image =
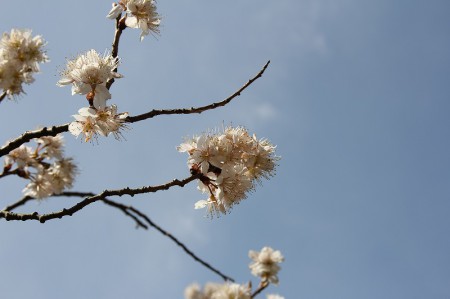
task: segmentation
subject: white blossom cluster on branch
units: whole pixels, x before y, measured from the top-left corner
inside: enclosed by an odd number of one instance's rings
[[[132,28],[136,28],[141,29],[140,40],[142,41],[146,35],[147,35],[151,32],[159,34],[160,17],[157,12],[156,9],[155,1],[151,0],[122,0],[117,3],[113,3],[112,6],[113,6],[106,18],[115,19],[125,12],[124,21],[126,26]]]
[[[276,250],[276,251],[269,247],[263,247],[261,251],[259,252],[251,250],[249,252],[249,256],[253,261],[249,266],[253,275],[260,277],[262,281],[268,281],[274,284],[278,284],[279,280],[277,275],[280,269],[279,263],[283,262],[284,258],[280,251]]]
[[[59,194],[72,187],[75,176],[77,172],[77,167],[73,162],[72,158],[65,158],[63,150],[63,138],[61,134],[54,137],[42,137],[35,140],[37,144],[36,149],[29,146],[22,145],[8,154],[5,158],[4,163],[3,175],[10,173],[15,174],[30,181],[23,190],[24,195],[39,199],[45,198],[55,194]]]
[[[253,274],[260,277],[261,279],[258,289],[252,294],[252,284],[250,283],[239,285],[241,284],[226,282],[221,284],[219,283],[206,283],[203,289],[196,283],[191,284],[186,288],[184,293],[185,299],[249,299],[263,290],[271,283],[278,284],[278,279],[277,274],[280,269],[278,263],[282,262],[284,259],[279,250],[275,251],[269,247],[263,247],[262,252],[250,251],[249,256],[253,261],[249,266]],[[267,299],[285,299],[278,295],[270,294],[267,295]]]
[[[223,133],[205,133],[187,140],[178,147],[178,151],[189,153],[188,163],[191,173],[200,173],[204,175],[199,181],[199,190],[208,195],[208,199],[198,201],[195,205],[196,209],[206,207],[209,215],[229,212],[231,207],[247,197],[247,193],[255,189],[255,182],[261,182],[262,178],[268,179],[275,174],[276,164],[279,157],[275,155],[275,146],[266,139],[259,139],[254,135],[250,135],[244,127],[226,127]]]
[[[117,140],[122,136],[121,130],[126,127],[124,121],[128,114],[129,113],[117,113],[117,108],[114,104],[110,106],[98,109],[86,107],[80,109],[77,115],[74,115],[75,121],[69,124],[69,132],[78,137],[80,134],[84,136],[84,141],[87,142],[100,135],[107,137],[108,135],[113,134]]]
[[[79,94],[86,94],[86,98],[89,102],[90,106],[97,108],[102,108],[106,107],[106,101],[112,97],[106,86],[107,81],[112,78],[120,78],[123,76],[115,71],[119,63],[119,60],[106,53],[103,56],[94,50],[92,49],[87,52],[87,53],[80,55],[74,59],[68,61],[65,69],[61,74],[62,78],[57,83],[58,86],[72,85],[72,95]]]
[[[111,98],[111,94],[106,86],[109,79],[124,77],[116,71],[120,60],[109,54],[101,55],[94,50],[90,50],[74,59],[67,62],[66,68],[62,73],[62,78],[58,81],[57,85],[62,86],[72,84],[72,95],[77,94],[85,94],[90,106],[79,109],[78,114],[74,115],[75,121],[69,125],[69,132],[78,137],[81,133],[84,137],[86,143],[99,135],[106,136],[113,134],[118,140],[121,135],[121,130],[125,127],[124,120],[128,115],[128,113],[117,113],[117,105],[106,106],[106,101]]]
[[[195,283],[188,286],[185,290],[184,294],[186,299],[251,299],[251,289],[249,285],[242,285],[235,283],[226,282],[222,284],[216,283],[206,283],[202,291],[200,286]]]
[[[49,62],[48,57],[45,52],[44,47],[46,43],[40,35],[32,36],[32,31],[25,29],[12,29],[10,33],[3,33],[0,42],[0,89],[10,98],[17,96],[24,92],[22,85],[34,82],[33,74],[40,72],[39,63]]]
[[[128,124],[151,118],[157,115],[188,114],[200,113],[226,105],[263,74],[270,62],[266,63],[259,73],[225,100],[196,108],[153,110],[137,116],[129,116],[127,112],[119,113],[116,105],[107,105],[107,101],[112,98],[110,87],[122,75],[118,73],[119,60],[118,56],[120,35],[126,27],[141,29],[140,40],[151,33],[159,34],[160,19],[154,0],[121,0],[112,6],[107,18],[116,19],[114,37],[111,52],[103,55],[92,49],[67,61],[57,86],[71,85],[72,95],[85,95],[89,105],[79,109],[74,121],[69,124],[47,127],[33,131],[28,131],[0,148],[0,156],[5,156],[3,171],[0,178],[14,175],[29,181],[23,190],[24,198],[0,211],[0,219],[13,220],[36,220],[43,223],[49,220],[70,216],[94,202],[102,201],[109,206],[119,209],[134,220],[141,228],[153,227],[173,241],[198,262],[224,279],[224,283],[207,283],[203,289],[196,283],[185,289],[185,299],[252,299],[271,284],[278,284],[279,265],[284,259],[280,252],[265,246],[260,252],[250,251],[248,256],[253,260],[249,266],[251,273],[260,279],[259,284],[252,294],[252,283],[239,284],[197,256],[175,237],[157,225],[146,215],[133,207],[108,199],[113,196],[133,195],[166,190],[174,186],[182,187],[198,178],[198,189],[209,197],[197,202],[195,208],[206,208],[209,216],[224,214],[246,197],[264,179],[268,179],[274,175],[279,157],[275,155],[275,146],[266,139],[259,139],[242,127],[225,127],[223,131],[209,132],[190,138],[178,146],[178,151],[187,153],[191,176],[182,180],[176,179],[166,184],[136,188],[127,187],[115,190],[105,190],[98,194],[91,192],[63,192],[72,187],[78,169],[72,159],[64,157],[63,136],[57,133],[68,132],[86,142],[97,140],[98,136],[113,136],[119,140]],[[0,41],[0,92],[0,101],[23,93],[22,83],[28,84],[34,81],[33,74],[39,71],[39,63],[47,62],[48,58],[43,48],[46,42],[39,36],[32,37],[31,30],[12,29],[10,33],[4,33]],[[53,195],[84,197],[82,201],[60,211],[46,214],[32,213],[17,213],[13,210],[31,200],[47,198]],[[278,295],[267,295],[267,299],[285,299]],[[24,144],[32,140],[36,141],[34,147]]]

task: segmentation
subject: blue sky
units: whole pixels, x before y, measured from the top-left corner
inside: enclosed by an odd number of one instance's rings
[[[266,73],[230,105],[201,115],[165,116],[134,124],[125,134],[127,141],[101,138],[98,145],[85,144],[66,134],[67,154],[77,161],[81,171],[73,190],[99,192],[106,188],[133,187],[159,184],[189,175],[185,156],[174,149],[184,137],[227,124],[241,125],[278,145],[277,152],[282,158],[276,177],[264,183],[230,214],[211,220],[192,206],[203,197],[192,183],[185,188],[119,200],[136,206],[183,241],[195,252],[240,282],[257,281],[248,270],[248,249],[258,250],[267,245],[282,251],[286,259],[280,274],[280,285],[267,290],[291,298],[323,299],[328,298],[450,298],[450,141],[450,101],[450,25],[448,1],[413,1],[299,0],[222,2],[204,1],[157,2],[163,19],[160,37],[147,37],[141,44],[138,30],[125,29],[120,50],[122,78],[112,87],[113,103],[133,115],[156,108],[172,108],[198,106],[226,97],[252,77],[269,58],[272,62]],[[0,222],[0,286],[3,298],[182,298],[184,288],[192,282],[220,281],[218,277],[196,263],[171,242],[156,232],[135,229],[132,221],[114,210],[97,203],[72,217],[45,223]],[[65,59],[93,48],[101,52],[109,48],[113,37],[113,22],[106,19],[111,3],[107,1],[55,1],[48,3],[28,1],[2,1],[1,32],[16,28],[29,28],[46,39],[51,62],[44,65],[34,84],[25,88],[27,95],[15,102],[2,102],[0,106],[1,139],[5,141],[40,125],[64,124],[85,104],[83,97],[70,95],[70,88],[57,88],[58,72],[65,66]],[[0,182],[2,206],[19,199],[24,182],[8,176]],[[51,211],[74,204],[74,200],[59,198],[27,205],[21,211]]]

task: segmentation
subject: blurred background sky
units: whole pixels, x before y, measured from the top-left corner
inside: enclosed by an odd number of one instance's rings
[[[193,210],[194,202],[205,197],[197,191],[195,183],[154,194],[119,198],[120,202],[136,206],[206,260],[240,282],[257,281],[248,270],[248,249],[260,250],[265,245],[281,250],[285,257],[278,287],[271,286],[266,293],[278,293],[289,299],[450,298],[450,118],[450,2],[445,0],[377,0],[265,0],[222,1],[201,0],[197,1],[158,1],[158,10],[162,17],[161,35],[156,38],[149,36],[139,43],[139,30],[125,29],[120,47],[120,72],[125,76],[113,85],[111,103],[134,115],[156,108],[177,108],[203,105],[225,98],[249,79],[270,59],[271,63],[265,74],[237,99],[225,107],[199,115],[163,116],[134,124],[124,133],[126,141],[100,138],[98,144],[85,144],[66,133],[66,154],[76,160],[81,171],[73,190],[99,192],[105,189],[154,185],[189,176],[185,155],[177,152],[176,147],[185,137],[228,124],[241,125],[278,145],[277,152],[282,158],[275,177],[261,186],[229,214],[216,219],[207,219],[203,210]],[[0,221],[0,298],[30,298],[183,298],[184,288],[193,282],[221,281],[219,277],[195,262],[173,243],[154,230],[135,229],[134,223],[120,212],[100,203],[89,206],[73,216],[45,223]],[[37,126],[67,123],[86,102],[83,96],[71,96],[70,87],[62,88],[55,86],[66,60],[92,48],[102,52],[110,48],[115,23],[105,18],[111,7],[110,1],[1,1],[1,33],[16,28],[29,28],[46,39],[51,62],[43,65],[35,83],[25,87],[26,95],[16,102],[6,100],[0,104],[0,137],[3,142]],[[1,207],[20,198],[25,181],[8,176],[0,181]],[[59,198],[29,204],[18,211],[49,212],[73,205],[76,199]]]

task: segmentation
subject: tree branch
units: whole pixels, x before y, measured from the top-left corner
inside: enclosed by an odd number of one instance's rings
[[[5,210],[0,211],[0,219],[3,218],[8,221],[15,220],[27,221],[28,220],[36,220],[44,224],[46,221],[58,218],[59,219],[66,216],[71,216],[85,207],[97,201],[105,199],[107,197],[128,195],[132,196],[139,194],[156,192],[162,190],[167,190],[174,186],[178,186],[182,187],[194,180],[199,178],[202,175],[196,174],[180,181],[177,179],[165,184],[157,186],[145,186],[140,188],[132,189],[128,187],[123,189],[115,190],[105,190],[99,194],[87,197],[70,208],[64,208],[63,210],[47,214],[43,214],[41,215],[37,212],[25,214],[20,214]]]
[[[148,226],[145,224],[136,216],[129,211],[130,210],[130,206],[127,206],[123,204],[115,202],[105,198],[101,201],[105,203],[105,204],[109,206],[114,207],[120,210],[126,215],[132,218],[136,223],[137,227],[141,227],[147,230],[148,230]]]
[[[195,254],[185,245],[175,237],[171,234],[152,221],[149,217],[132,206],[128,206],[106,199],[101,200],[106,204],[119,209],[127,215],[134,219],[138,226],[148,229],[148,226],[155,228],[159,232],[170,239],[174,242],[185,251],[188,255],[208,269],[220,276],[222,279],[234,282],[234,279],[224,274],[217,269],[213,267]],[[148,225],[142,223],[135,215],[131,214],[133,213],[142,218]]]
[[[55,136],[60,133],[68,131],[69,124],[62,125],[49,127],[44,127],[44,128],[32,131],[27,131],[17,138],[9,142],[4,146],[0,148],[0,157],[6,155],[12,150],[17,148],[21,145],[35,138],[46,136]]]
[[[126,122],[132,123],[140,121],[160,115],[183,114],[188,114],[201,113],[205,111],[214,109],[225,105],[229,103],[256,80],[261,77],[271,61],[268,61],[258,73],[258,74],[251,79],[238,90],[230,96],[222,101],[213,103],[205,106],[180,109],[154,110],[150,111],[150,112],[135,116],[130,116],[125,119]],[[60,133],[69,131],[68,130],[69,123],[57,126],[50,127],[45,127],[41,129],[32,131],[28,131],[24,133],[19,137],[8,143],[4,146],[0,148],[0,157],[6,155],[12,150],[29,141],[34,138],[37,138],[45,136],[55,136]]]
[[[143,213],[132,206],[127,206],[123,204],[115,202],[106,198],[102,198],[101,201],[107,205],[118,209],[122,211],[125,215],[130,217],[135,221],[137,226],[148,230],[149,226],[155,228],[159,232],[170,239],[174,242],[180,247],[190,256],[196,261],[198,262],[221,277],[222,279],[227,280],[234,282],[234,279],[224,274],[199,257],[195,254],[185,245],[171,234],[152,221],[148,216]],[[92,197],[96,195],[91,192],[64,192],[60,194],[55,196],[78,197]],[[3,209],[3,211],[11,211],[16,208],[22,205],[31,200],[34,200],[34,198],[27,196],[17,202]],[[142,221],[139,217],[143,219]],[[147,224],[143,223],[146,222]]]
[[[258,287],[259,288],[255,290],[255,291],[251,296],[251,298],[254,298],[256,296],[269,286],[269,283],[266,281],[261,281],[261,282]]]
[[[208,105],[195,108],[194,107],[181,109],[175,109],[157,110],[155,109],[149,112],[135,116],[130,116],[125,119],[126,122],[132,123],[154,117],[158,115],[183,114],[192,114],[197,113],[199,114],[205,111],[214,109],[225,105],[232,101],[235,97],[240,96],[241,92],[243,91],[255,81],[262,76],[268,66],[270,62],[269,60],[258,73],[239,89],[231,95],[222,101],[213,103]]]
[[[225,281],[229,281],[234,282],[234,279],[226,275],[225,275],[207,263],[197,256],[190,250],[181,242],[176,238],[168,232],[156,224],[145,215],[131,206],[130,205],[129,209],[144,219],[149,225],[153,227],[161,233],[169,238],[173,241],[195,260],[218,275],[222,277]]]
[[[5,92],[3,92],[0,96],[0,101],[1,103],[6,96],[8,94]]]
[[[9,212],[21,206],[26,204],[28,201],[33,200],[34,200],[34,198],[29,196],[24,196],[23,198],[14,203],[10,205],[5,207],[3,210],[4,211]]]
[[[112,49],[111,54],[113,58],[118,59],[119,43],[121,35],[126,26],[124,22],[121,22],[121,19],[122,15],[120,14],[116,19],[115,33],[112,45]],[[106,88],[109,90],[115,80],[113,77],[106,82]],[[112,71],[117,72],[118,68],[117,67]]]
[[[23,174],[24,172],[18,169],[17,169],[10,171],[11,170],[6,170],[5,172],[5,170],[1,173],[0,174],[0,178],[1,178],[11,175],[20,175],[21,173]]]

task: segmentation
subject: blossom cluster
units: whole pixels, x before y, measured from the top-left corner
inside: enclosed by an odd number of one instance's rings
[[[257,139],[255,135],[250,135],[244,127],[226,127],[222,133],[206,133],[187,140],[177,147],[178,151],[189,153],[188,166],[192,174],[202,174],[198,187],[200,191],[209,195],[208,200],[200,200],[195,204],[195,208],[202,208],[207,207],[210,215],[228,212],[231,207],[247,197],[247,193],[253,190],[256,182],[261,182],[262,178],[268,179],[274,175],[279,157],[275,155],[275,146],[266,139]]]
[[[112,97],[106,85],[108,81],[114,78],[120,78],[123,76],[116,72],[119,62],[120,61],[109,54],[101,55],[94,50],[91,50],[86,53],[80,55],[76,58],[68,61],[65,69],[62,73],[62,78],[58,81],[57,85],[62,86],[72,84],[72,95],[77,94],[86,94],[86,98],[89,103],[89,107],[84,107],[79,110],[77,115],[74,115],[75,121],[69,125],[69,131],[76,136],[83,135],[86,143],[99,135],[106,136],[113,134],[118,140],[121,135],[121,129],[125,127],[124,121],[129,113],[117,113],[117,105],[106,106],[106,101]]]
[[[226,282],[222,284],[216,283],[206,283],[203,289],[196,283],[190,285],[186,288],[184,293],[185,299],[248,299],[252,298],[251,287],[251,283],[242,285],[234,283]],[[260,287],[265,288],[270,283],[278,284],[278,279],[277,275],[280,268],[277,263],[281,263],[284,259],[280,251],[275,251],[269,247],[264,247],[260,252],[249,250],[249,256],[253,261],[249,267],[254,275],[259,276],[261,279]],[[285,299],[278,295],[268,294],[266,299]]]
[[[10,33],[4,32],[0,40],[0,89],[10,98],[17,96],[24,92],[22,85],[34,82],[33,74],[40,71],[39,64],[50,61],[43,48],[46,43],[40,35],[32,37],[32,31],[25,29],[12,29]]]
[[[279,263],[283,262],[284,258],[280,251],[276,250],[276,251],[269,247],[263,247],[261,251],[259,252],[251,250],[249,252],[249,256],[253,261],[249,266],[253,275],[260,277],[262,281],[267,281],[271,283],[278,284],[279,280],[277,275],[280,269]]]
[[[48,136],[36,139],[37,147],[33,149],[29,146],[23,145],[13,150],[5,157],[3,173],[12,172],[30,181],[23,190],[24,195],[39,199],[45,198],[55,194],[59,194],[65,190],[71,188],[77,171],[77,167],[73,162],[72,158],[65,158],[63,150],[63,138],[61,134],[54,137]]]
[[[114,105],[100,109],[85,107],[80,109],[78,115],[74,115],[75,121],[69,124],[69,132],[78,137],[80,134],[84,136],[84,141],[88,143],[92,138],[96,139],[98,135],[106,136],[113,134],[117,140],[121,138],[121,130],[126,127],[124,121],[128,114],[129,113],[117,113],[117,107]]]
[[[234,283],[229,283],[227,282],[222,284],[216,283],[207,283],[202,290],[199,285],[195,283],[190,285],[186,288],[184,293],[185,299],[251,299],[251,289],[249,285],[242,285]]]
[[[115,78],[120,78],[123,76],[116,71],[120,60],[115,58],[106,52],[103,56],[93,49],[84,54],[80,55],[74,59],[67,62],[66,68],[62,71],[61,76],[62,77],[57,83],[58,86],[72,85],[72,95],[77,94],[86,94],[86,98],[89,102],[90,106],[97,108],[102,108],[106,107],[106,101],[112,97],[106,86],[108,80]]]
[[[146,35],[147,35],[151,32],[158,34],[159,33],[160,17],[157,12],[155,2],[154,0],[122,0],[117,3],[113,3],[112,6],[113,6],[106,18],[115,19],[125,12],[124,21],[126,26],[132,28],[137,28],[141,29],[140,40],[142,41]]]

